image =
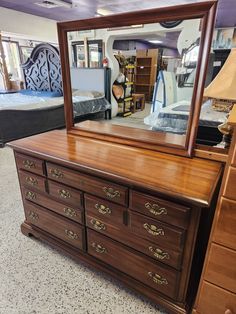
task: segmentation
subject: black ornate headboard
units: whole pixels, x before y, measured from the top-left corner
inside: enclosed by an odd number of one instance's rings
[[[58,92],[62,94],[62,87],[61,66],[59,52],[57,48],[47,43],[43,43],[36,46],[33,50],[29,58],[26,63],[22,64],[22,68],[24,73],[26,88],[31,90],[38,91],[49,91]]]

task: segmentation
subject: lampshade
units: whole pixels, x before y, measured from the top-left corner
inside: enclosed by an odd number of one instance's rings
[[[236,99],[236,48],[235,48],[233,49],[232,49],[224,65],[218,74],[208,87],[204,90],[204,97],[212,98],[215,99],[230,100],[235,101]]]

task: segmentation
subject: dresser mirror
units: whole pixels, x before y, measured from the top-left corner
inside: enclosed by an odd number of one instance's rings
[[[58,23],[58,28],[62,66],[66,121],[68,132],[102,139],[174,153],[187,156],[191,156],[196,135],[201,104],[215,13],[215,1],[203,2],[194,4],[149,10],[77,21]]]

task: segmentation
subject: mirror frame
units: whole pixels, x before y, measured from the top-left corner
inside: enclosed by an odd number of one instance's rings
[[[179,5],[120,14],[74,21],[62,22],[57,23],[60,52],[62,72],[64,96],[64,105],[66,125],[67,132],[74,135],[83,136],[139,147],[170,153],[178,155],[192,157],[198,126],[207,68],[213,33],[217,4],[217,0],[210,0],[210,1]],[[97,128],[95,123],[93,129],[89,128],[89,124],[74,126],[70,71],[69,56],[67,37],[67,32],[95,29],[118,27],[139,24],[160,23],[158,22],[188,19],[196,19],[201,17],[201,35],[199,53],[196,73],[188,124],[188,127],[185,138],[185,143],[182,147],[178,142],[178,135],[169,133],[155,132],[155,136],[151,131],[133,128],[136,132],[132,132],[130,127],[106,126],[102,130],[101,125]],[[173,144],[167,143],[168,138],[173,138]],[[123,131],[129,129],[129,135]],[[149,136],[147,132],[151,132]],[[158,140],[154,138],[158,136]]]

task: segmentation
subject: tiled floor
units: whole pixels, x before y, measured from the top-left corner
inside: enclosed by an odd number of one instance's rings
[[[109,277],[94,271],[82,264],[77,263],[37,240],[28,238],[22,235],[20,231],[20,225],[24,218],[23,211],[18,182],[12,151],[8,148],[0,149],[0,235],[0,314],[101,314],[159,314],[158,308],[146,300],[126,289],[120,284]]]

